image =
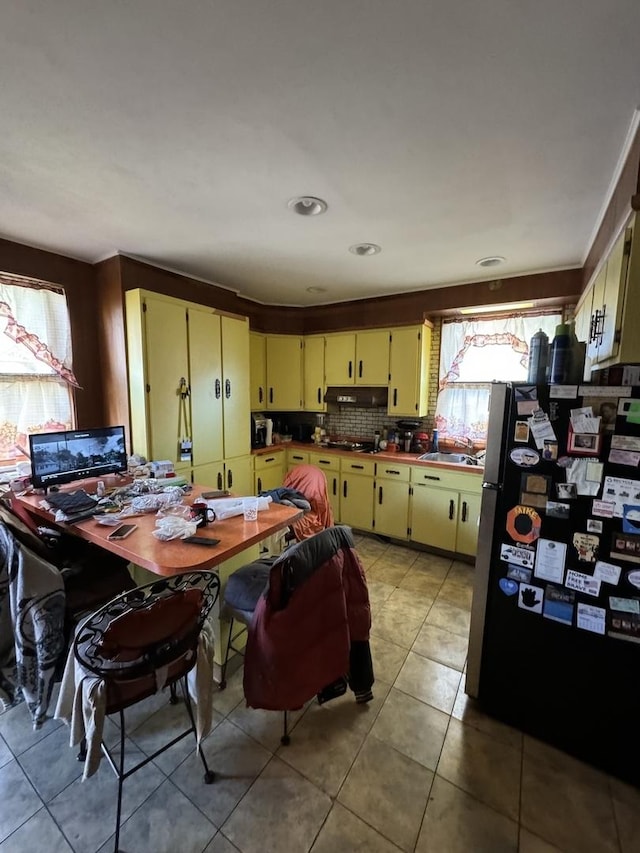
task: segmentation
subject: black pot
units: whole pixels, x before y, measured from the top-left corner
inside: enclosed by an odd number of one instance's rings
[[[400,420],[396,422],[397,427],[401,430],[408,431],[413,431],[418,429],[422,426],[421,421],[417,420]]]

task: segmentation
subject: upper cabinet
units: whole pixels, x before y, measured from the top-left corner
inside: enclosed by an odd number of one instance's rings
[[[429,385],[429,359],[431,347],[431,326],[426,323],[420,326],[404,327],[391,330],[389,395],[388,412],[397,416],[422,417],[427,413]]]
[[[289,335],[266,335],[266,344],[267,409],[277,411],[298,411],[303,409],[303,373],[302,364],[303,344],[302,337]]]
[[[260,411],[266,407],[266,340],[265,335],[255,332],[250,332],[250,405],[252,411]]]
[[[249,455],[250,450],[250,416],[247,377],[249,369],[249,339],[248,320],[218,314],[212,309],[140,290],[133,290],[126,293],[126,318],[132,451],[151,459],[173,461],[176,469],[184,473],[229,458]]]
[[[640,310],[640,237],[637,233],[637,221],[635,215],[622,231],[608,255],[603,261],[592,283],[579,302],[576,321],[576,332],[579,338],[587,341],[587,355],[590,368],[598,369],[620,363],[631,363],[640,361],[640,339],[635,328]],[[584,322],[588,312],[589,323]]]
[[[314,412],[326,412],[326,405],[324,401],[325,377],[325,336],[306,336],[304,340],[303,367],[304,379],[304,388],[303,407],[305,411]]]
[[[326,335],[325,367],[325,381],[327,386],[362,385],[387,385],[389,380],[389,330],[382,329],[353,333]]]

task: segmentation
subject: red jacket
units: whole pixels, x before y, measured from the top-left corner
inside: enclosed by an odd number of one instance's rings
[[[374,681],[368,644],[371,620],[368,591],[363,567],[355,550],[349,527],[337,526],[328,529],[291,547],[277,559],[271,569],[268,589],[258,602],[248,634],[244,672],[244,691],[248,706],[273,710],[288,710],[299,708],[323,688],[341,677],[349,675],[352,689],[370,689]],[[366,654],[353,655],[353,643],[361,646],[366,643]],[[354,672],[354,659],[361,671]]]
[[[334,522],[332,510],[328,495],[326,478],[324,472],[315,466],[302,464],[296,466],[286,474],[282,485],[300,492],[309,502],[312,508],[302,518],[293,523],[292,527],[296,540],[300,541],[332,526]]]

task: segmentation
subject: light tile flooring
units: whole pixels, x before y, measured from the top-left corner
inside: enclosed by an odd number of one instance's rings
[[[367,570],[373,614],[372,647],[376,677],[374,702],[358,707],[350,694],[319,707],[314,701],[295,715],[291,746],[279,746],[281,715],[243,708],[241,671],[231,677],[227,689],[215,695],[215,726],[203,748],[218,778],[212,787],[202,783],[202,768],[188,739],[125,781],[122,848],[130,853],[307,853],[329,853],[413,851],[417,853],[558,853],[640,852],[640,792],[482,714],[464,694],[462,671],[466,661],[472,567],[366,537],[358,537],[358,549]],[[34,734],[23,704],[0,715],[0,853],[92,853],[112,850],[116,781],[105,761],[96,776],[84,783],[64,726],[52,720]],[[183,706],[170,706],[163,694],[135,708],[127,726],[133,758],[152,751],[160,738],[183,722]]]

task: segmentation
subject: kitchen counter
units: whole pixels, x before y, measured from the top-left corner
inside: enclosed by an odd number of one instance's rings
[[[345,457],[352,457],[363,456],[384,463],[392,462],[415,465],[423,467],[466,472],[473,474],[481,475],[484,470],[483,466],[460,463],[439,462],[419,460],[421,454],[415,453],[381,451],[376,453],[360,452],[326,447],[312,443],[292,442],[287,442],[271,446],[252,450],[252,455],[261,455],[284,451],[288,449],[312,452],[318,452]]]

